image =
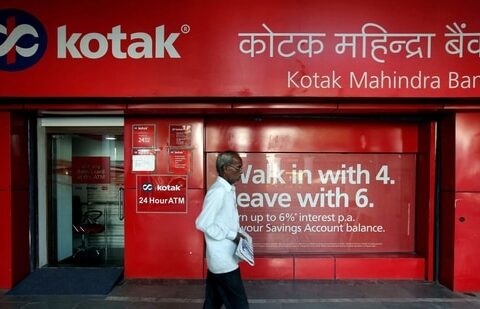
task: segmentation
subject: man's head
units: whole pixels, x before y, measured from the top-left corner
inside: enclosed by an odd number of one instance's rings
[[[233,184],[239,180],[241,176],[242,172],[242,160],[238,153],[234,151],[227,151],[220,153],[217,157],[216,163],[216,167],[218,175],[225,179],[231,184]]]

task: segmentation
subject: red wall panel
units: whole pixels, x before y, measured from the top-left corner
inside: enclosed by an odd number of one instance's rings
[[[454,255],[454,268],[455,272],[453,285],[454,290],[463,291],[478,291],[480,288],[480,258],[479,260],[480,252],[480,232],[479,228],[480,224],[480,191],[473,193],[455,193],[455,213],[454,218],[455,222]]]
[[[479,179],[480,171],[480,113],[460,113],[456,115],[455,144],[455,191],[480,191],[480,183]]]
[[[9,112],[0,112],[0,140],[2,147],[3,151],[0,152],[0,190],[8,190],[11,188],[10,169],[10,163],[11,161],[9,149],[10,149],[10,114]]]
[[[454,271],[454,254],[455,246],[454,248],[455,232],[454,226],[455,210],[454,206],[455,200],[455,192],[442,191],[441,196],[440,207],[440,242],[439,273],[439,281],[446,286],[453,289]]]
[[[29,234],[29,195],[28,190],[16,190],[12,192],[12,201],[11,205],[12,217],[12,248],[11,246],[12,254],[12,259],[13,265],[12,269],[13,273],[13,284],[20,282],[30,271]]]
[[[435,123],[431,123],[421,124],[419,132],[419,147],[417,171],[416,201],[415,244],[415,252],[420,255],[425,256],[426,260],[426,277],[429,281],[434,279],[434,218],[435,199],[436,163],[436,131],[437,127]]]
[[[139,118],[130,118],[126,120],[125,133],[125,177],[126,195],[125,204],[126,209],[125,218],[125,277],[130,278],[203,278],[203,263],[204,251],[203,236],[195,227],[195,220],[201,210],[204,194],[204,183],[203,134],[203,121],[198,119],[178,118],[163,119]],[[166,213],[162,212],[146,213],[137,212],[137,196],[136,175],[169,174],[169,158],[170,140],[170,125],[191,124],[191,143],[184,150],[190,151],[187,200],[187,213]],[[155,124],[154,151],[156,158],[156,170],[152,172],[132,172],[133,137],[132,125]]]
[[[294,259],[295,275],[295,279],[306,279],[310,280],[329,279],[335,279],[335,260],[334,256],[327,256],[305,257],[297,257],[297,255]]]
[[[232,149],[243,152],[313,152],[317,151],[326,152],[356,152],[360,153],[375,152],[418,152],[418,129],[416,124],[391,122],[341,121],[305,119],[298,120],[290,119],[266,119],[258,118],[247,120],[218,120],[206,121],[206,152],[212,152],[221,151],[227,149]]]
[[[13,283],[15,284],[25,277],[29,273],[30,269],[29,259],[30,255],[29,246],[29,193],[28,138],[28,119],[22,114],[17,114],[13,113],[11,120],[11,147],[11,165],[12,201],[11,205],[12,221],[12,257]]]
[[[453,191],[455,190],[455,165],[456,155],[454,150],[456,141],[455,140],[456,131],[455,124],[455,115],[451,114],[443,118],[440,124],[440,136],[441,138],[439,142],[440,147],[441,165],[441,178],[440,185],[442,190]]]
[[[21,114],[17,114],[13,113],[11,120],[11,134],[10,138],[11,144],[11,153],[12,171],[11,178],[13,190],[24,189],[28,189],[29,180],[28,163],[28,126],[27,119]]]
[[[478,181],[478,177],[480,170],[480,113],[458,113],[448,116],[442,123],[442,139],[441,143],[442,165],[442,179],[440,235],[440,282],[455,291],[478,291],[480,287],[480,281],[478,256],[480,252],[478,248],[480,237],[478,230],[480,214],[480,185]]]
[[[3,147],[2,156],[0,160],[0,277],[0,288],[10,288],[28,274],[29,270],[29,205],[28,182],[28,171],[27,124],[26,119],[20,115],[5,113],[0,113],[0,142]]]
[[[348,256],[344,257],[336,257],[336,279],[411,279],[420,280],[425,278],[425,260],[420,257],[399,257],[395,256],[387,257],[374,257]]]
[[[1,157],[0,158],[0,289],[9,289],[12,285],[12,231],[11,186],[11,158],[9,148],[10,150],[10,113],[4,112],[0,112],[0,142],[4,151],[0,152]]]
[[[243,279],[265,279],[288,280],[294,280],[294,262],[293,257],[255,257],[255,265],[253,268],[246,263],[241,263],[240,266]]]
[[[188,193],[188,214],[142,213],[136,213],[136,189],[126,189],[125,194],[126,211],[125,228],[125,277],[130,278],[202,278],[204,249],[203,244],[203,235],[195,229],[195,220],[201,209],[204,193],[204,189],[191,189]]]
[[[0,289],[8,289],[12,287],[12,239],[11,230],[12,226],[11,221],[12,216],[11,213],[11,192],[6,190],[0,190]]]

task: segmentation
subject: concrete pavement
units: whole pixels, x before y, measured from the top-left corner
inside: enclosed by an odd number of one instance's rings
[[[480,308],[480,293],[455,293],[439,284],[423,281],[274,281],[265,281],[245,281],[245,285],[252,309],[262,308],[329,308],[333,309],[342,308],[437,308]],[[82,296],[78,295],[64,296],[17,296],[5,295],[5,290],[0,296],[0,308],[84,308],[88,309],[103,308],[202,308],[204,289],[204,281],[200,280],[123,280],[107,295],[101,295]]]

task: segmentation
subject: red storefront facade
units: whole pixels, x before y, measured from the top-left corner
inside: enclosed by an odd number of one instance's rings
[[[44,3],[6,1],[0,10],[0,111],[1,139],[5,149],[0,162],[0,288],[11,288],[33,269],[52,263],[51,253],[59,260],[71,254],[73,242],[57,235],[76,223],[60,216],[73,216],[75,200],[55,207],[56,221],[49,220],[49,197],[65,189],[81,200],[95,190],[124,192],[115,229],[122,232],[121,238],[112,234],[111,243],[121,242],[125,278],[203,278],[205,273],[203,237],[193,226],[206,190],[215,176],[212,164],[216,153],[230,148],[239,151],[245,161],[237,200],[242,222],[256,240],[256,266],[241,265],[245,279],[412,279],[437,280],[456,291],[476,291],[480,289],[478,253],[479,178],[480,90],[480,25],[474,13],[480,5],[473,1],[435,1],[391,3],[344,1],[329,3],[322,1],[289,1],[235,4],[187,1],[164,3],[120,4],[110,1],[66,5],[58,0]],[[79,148],[74,152],[75,137],[59,135],[75,132],[95,117],[98,122],[115,117],[123,143],[120,155],[101,156]],[[44,129],[48,145],[70,148],[68,157],[58,156],[52,178],[61,180],[43,187],[39,177],[51,178],[32,151],[39,151]],[[44,188],[46,202],[44,223],[39,208]],[[53,130],[47,125],[51,119],[64,121]],[[101,199],[105,213],[114,211]],[[52,243],[50,228],[57,234]],[[92,135],[94,128],[81,133]]]

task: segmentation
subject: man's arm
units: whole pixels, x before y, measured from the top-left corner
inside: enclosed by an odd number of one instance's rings
[[[202,211],[196,220],[196,228],[204,233],[211,238],[216,240],[229,239],[233,241],[236,239],[238,232],[231,230],[224,224],[218,220],[216,220],[217,215],[222,207],[225,195],[225,191],[224,192],[221,188],[217,189],[208,191],[204,201],[203,207]]]

